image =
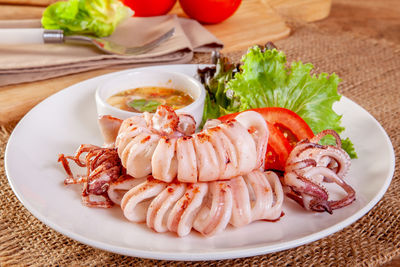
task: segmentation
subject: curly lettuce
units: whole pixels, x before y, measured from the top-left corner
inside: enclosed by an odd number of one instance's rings
[[[76,34],[91,35],[99,37],[103,37],[111,35],[119,23],[126,18],[132,15],[133,13],[130,9],[117,0],[70,0],[66,2],[57,2],[47,7],[43,14],[41,22],[45,29],[62,29],[66,35]]]
[[[202,70],[197,70],[202,83],[205,85],[205,89],[208,91],[206,95],[204,108],[202,126],[208,118],[217,118],[221,116],[236,111],[229,112],[224,109],[229,105],[231,101],[226,95],[226,83],[230,81],[233,77],[237,69],[234,65],[229,63],[227,58],[220,58],[217,63],[215,68],[206,68]]]
[[[229,113],[238,112],[253,108],[270,107],[281,107],[289,109],[295,112],[305,120],[315,134],[326,129],[332,129],[340,134],[345,129],[341,125],[341,116],[335,113],[332,107],[335,102],[340,100],[341,96],[337,93],[337,88],[340,81],[339,77],[334,73],[330,75],[326,73],[317,74],[311,74],[313,67],[311,63],[304,64],[300,61],[294,62],[288,67],[284,53],[275,49],[268,49],[264,50],[256,46],[249,49],[247,54],[242,57],[242,64],[238,72],[234,73],[232,68],[227,67],[226,59],[218,62],[214,77],[210,78],[204,83],[207,90],[207,95],[204,112],[203,119],[215,118]],[[357,157],[354,147],[348,138],[343,140],[342,146],[353,159]],[[322,142],[329,145],[335,141],[331,138],[325,138]]]

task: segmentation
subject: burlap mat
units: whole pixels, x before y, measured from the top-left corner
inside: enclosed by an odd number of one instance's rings
[[[5,147],[12,125],[2,128],[0,140],[1,159],[0,172],[0,204],[1,208],[0,229],[0,265],[33,265],[37,266],[58,265],[64,266],[113,265],[159,265],[230,266],[234,265],[247,266],[252,265],[293,266],[326,265],[339,266],[374,265],[382,264],[400,254],[400,194],[400,181],[398,163],[392,183],[382,200],[366,215],[350,226],[328,237],[304,246],[281,252],[241,259],[206,262],[178,262],[150,260],[123,256],[95,249],[72,240],[50,229],[32,216],[18,201],[9,186],[6,179],[3,160]],[[298,30],[289,38],[275,43],[288,54],[289,60],[300,59],[304,62],[313,62],[319,71],[336,72],[343,80],[340,86],[340,92],[360,104],[372,114],[384,126],[392,141],[396,155],[396,161],[399,162],[400,134],[400,109],[400,47],[386,42],[364,39],[347,35],[336,35],[317,31],[304,27]],[[209,63],[209,57],[204,55],[195,57],[194,63]],[[239,60],[244,51],[230,54],[233,60]]]

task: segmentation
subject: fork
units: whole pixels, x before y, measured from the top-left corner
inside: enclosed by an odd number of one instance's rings
[[[94,45],[102,51],[109,54],[126,55],[135,55],[142,54],[158,46],[165,41],[172,37],[175,31],[175,27],[171,29],[157,38],[143,45],[134,47],[126,47],[111,41],[99,38],[81,35],[73,35],[65,36],[63,30],[30,29],[30,28],[28,29],[0,29],[0,44],[12,44],[35,43],[55,43],[78,42],[88,43]]]

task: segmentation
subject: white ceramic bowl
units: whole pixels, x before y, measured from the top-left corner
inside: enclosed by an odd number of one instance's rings
[[[140,87],[155,86],[170,88],[183,91],[187,93],[193,97],[194,101],[193,103],[176,111],[178,113],[184,113],[192,115],[196,121],[197,128],[202,120],[205,97],[205,90],[203,85],[198,81],[192,77],[181,73],[158,71],[151,70],[153,71],[133,71],[116,76],[108,80],[97,88],[95,96],[98,115],[110,115],[121,119],[125,119],[136,115],[140,115],[140,113],[125,111],[108,104],[106,100],[111,96],[117,93],[128,89],[132,89]]]

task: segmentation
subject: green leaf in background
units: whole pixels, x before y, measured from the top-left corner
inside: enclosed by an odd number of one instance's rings
[[[216,66],[215,71],[211,68],[207,68],[199,72],[199,75],[204,85],[207,92],[203,114],[202,126],[208,118],[217,118],[221,116],[221,114],[226,114],[224,108],[231,104],[232,101],[226,95],[226,84],[234,77],[234,71],[238,68],[234,65],[229,63],[227,58],[220,58]]]
[[[93,35],[99,37],[103,37],[111,35],[119,23],[126,18],[132,15],[133,13],[130,9],[117,0],[70,0],[66,2],[63,1],[55,3],[46,8],[43,14],[41,22],[45,29],[62,29],[66,35],[79,34]]]
[[[215,87],[207,90],[209,94],[213,94],[206,103],[203,121],[212,118],[217,118],[228,113],[238,112],[253,108],[270,107],[281,107],[289,109],[295,112],[305,120],[315,134],[327,129],[332,129],[340,134],[344,129],[341,125],[341,116],[335,113],[332,108],[333,104],[341,98],[337,91],[340,80],[337,75],[324,73],[310,75],[314,65],[300,62],[293,62],[290,67],[286,67],[286,58],[284,53],[275,49],[262,51],[260,47],[256,46],[249,49],[247,54],[243,56],[240,71],[233,76],[226,72],[209,79],[209,86]],[[352,158],[357,157],[353,145],[349,139],[345,139],[342,146]],[[334,144],[334,138],[328,137],[321,141],[325,144]],[[222,81],[217,77],[225,75],[231,79]],[[220,94],[219,86],[223,86],[224,94]],[[215,109],[215,113],[205,111]]]
[[[129,106],[141,112],[155,112],[158,106],[162,104],[161,103],[157,101],[153,100],[139,99],[134,99],[128,103],[128,107]]]

